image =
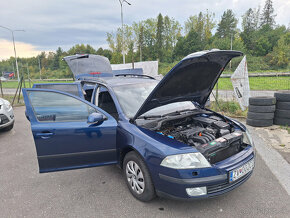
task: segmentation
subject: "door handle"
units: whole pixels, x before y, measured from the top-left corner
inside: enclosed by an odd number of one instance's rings
[[[54,135],[54,133],[50,132],[42,132],[40,133],[36,133],[36,136],[42,138],[43,139],[47,139]]]

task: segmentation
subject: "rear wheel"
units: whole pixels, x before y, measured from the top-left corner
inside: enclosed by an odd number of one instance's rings
[[[142,159],[136,152],[132,151],[127,154],[124,159],[123,164],[123,173],[127,183],[127,185],[129,189],[133,196],[139,200],[144,202],[152,200],[155,196],[155,191],[153,183],[148,169],[146,165]]]

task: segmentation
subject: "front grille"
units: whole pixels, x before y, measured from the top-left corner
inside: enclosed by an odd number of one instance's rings
[[[249,178],[252,172],[250,172],[243,177],[236,181],[232,183],[227,182],[223,183],[217,185],[207,186],[207,192],[208,194],[212,194],[226,190],[238,185],[242,183]]]
[[[2,114],[0,114],[0,124],[5,124],[9,122],[9,121],[8,117]]]

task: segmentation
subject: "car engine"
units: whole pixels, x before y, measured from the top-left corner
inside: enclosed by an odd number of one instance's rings
[[[210,163],[215,163],[225,159],[239,152],[245,147],[242,142],[242,132],[235,129],[234,125],[228,122],[223,118],[215,115],[211,113],[203,113],[201,114],[196,114],[189,116],[184,115],[171,117],[166,119],[162,119],[151,123],[147,123],[144,127],[154,131],[160,134],[179,141],[194,147],[198,150],[207,158]]]

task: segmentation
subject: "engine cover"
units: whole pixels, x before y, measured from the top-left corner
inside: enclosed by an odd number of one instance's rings
[[[196,147],[205,157],[211,164],[218,162],[227,158],[237,153],[241,150],[242,140],[242,133],[238,132],[234,132],[226,135],[222,137],[216,139],[210,142],[205,144],[197,145]]]

